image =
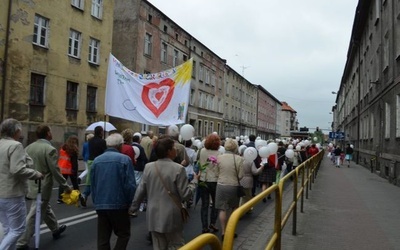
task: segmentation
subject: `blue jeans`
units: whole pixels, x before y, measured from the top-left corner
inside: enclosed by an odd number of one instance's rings
[[[91,193],[91,186],[90,185],[86,185],[84,190],[82,194],[87,200],[88,197]]]
[[[4,230],[4,237],[0,244],[0,249],[16,249],[16,244],[19,237],[25,232],[26,226],[26,215],[27,213],[24,195],[19,197],[11,198],[0,198],[0,222],[2,223]]]
[[[203,229],[207,229],[211,223],[212,224],[215,225],[218,215],[218,211],[215,207],[216,192],[217,182],[206,182],[207,187],[200,186],[201,192],[201,200],[202,204],[201,209],[201,218]],[[210,224],[207,223],[209,222],[208,218],[210,206],[210,196],[212,201],[212,202],[210,218]]]

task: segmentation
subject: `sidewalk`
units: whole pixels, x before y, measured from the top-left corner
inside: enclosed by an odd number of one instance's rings
[[[282,235],[282,249],[310,250],[329,249],[400,249],[400,188],[391,184],[387,180],[380,177],[363,167],[352,162],[349,169],[346,164],[337,169],[330,160],[325,156],[312,189],[309,193],[309,199],[304,201],[304,213],[298,212],[297,236],[291,234],[292,227],[291,222],[287,224]]]

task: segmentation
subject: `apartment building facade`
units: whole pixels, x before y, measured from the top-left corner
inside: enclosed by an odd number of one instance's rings
[[[281,114],[281,120],[282,132],[281,136],[285,138],[290,138],[291,136],[291,131],[298,131],[297,113],[288,103],[283,101],[282,103]]]
[[[280,131],[278,131],[278,117],[282,117],[280,115],[282,111],[276,107],[283,105],[283,104],[272,95],[262,86],[258,85],[257,98],[257,133],[261,138],[265,140],[279,138],[280,136]],[[281,122],[279,119],[279,125]]]
[[[400,2],[393,0],[371,0],[369,1],[359,1],[355,15],[351,38],[347,55],[347,59],[336,100],[336,104],[333,109],[334,123],[334,130],[345,132],[345,140],[340,142],[353,144],[355,149],[354,160],[369,169],[372,165],[373,171],[396,185],[400,185],[400,155],[398,149],[400,145],[400,30]]]
[[[1,120],[10,117],[20,120],[23,124],[24,144],[28,144],[35,139],[35,128],[39,124],[45,123],[51,126],[53,134],[53,143],[57,146],[61,145],[69,135],[74,134],[79,136],[83,140],[86,126],[93,121],[104,119],[104,107],[100,98],[104,96],[109,52],[111,51],[111,38],[113,23],[113,5],[113,1],[92,0],[52,1],[11,1],[3,1],[4,5],[0,9],[0,41]]]

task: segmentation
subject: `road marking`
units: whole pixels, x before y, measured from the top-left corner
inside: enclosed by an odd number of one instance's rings
[[[89,212],[65,218],[58,221],[59,224],[63,223],[64,224],[68,226],[71,226],[80,223],[97,218],[97,215],[95,211],[90,211],[92,212]],[[43,234],[51,231],[48,229],[46,224],[41,224],[40,228],[41,228],[40,234]],[[83,219],[78,219],[81,218]]]

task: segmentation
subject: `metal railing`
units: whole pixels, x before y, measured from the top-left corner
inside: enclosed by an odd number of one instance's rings
[[[322,150],[317,154],[310,158],[298,166],[292,171],[284,176],[278,183],[271,186],[234,211],[228,221],[225,231],[224,240],[221,245],[220,241],[215,235],[210,233],[202,234],[192,240],[179,249],[186,250],[201,249],[209,244],[212,250],[229,250],[233,249],[233,244],[235,232],[240,218],[248,212],[253,207],[259,203],[269,195],[275,192],[275,204],[274,227],[274,231],[267,244],[265,249],[275,249],[280,250],[282,238],[281,239],[282,231],[292,214],[292,234],[296,236],[297,222],[297,209],[299,199],[300,201],[300,211],[303,212],[304,196],[308,199],[308,191],[311,190],[324,154],[324,150]],[[293,187],[293,198],[287,210],[283,212],[283,195],[285,187]],[[291,177],[293,180],[293,185],[284,185]]]

